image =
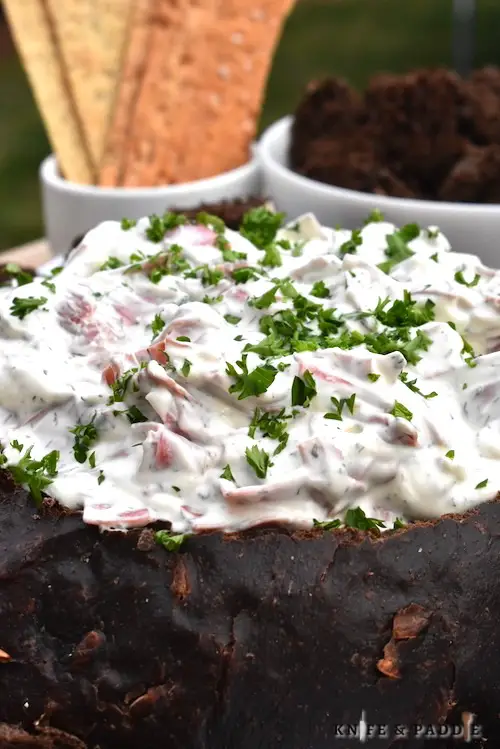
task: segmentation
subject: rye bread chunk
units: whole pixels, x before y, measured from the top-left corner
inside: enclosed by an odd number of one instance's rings
[[[447,517],[377,537],[354,530],[294,532],[279,528],[259,529],[227,537],[215,533],[188,538],[177,554],[155,544],[152,528],[124,533],[103,533],[82,523],[80,515],[67,513],[48,501],[38,513],[29,496],[0,474],[0,647],[4,655],[0,664],[0,745],[4,749],[150,749],[167,746],[172,749],[297,749],[359,746],[359,739],[335,740],[335,723],[358,723],[363,709],[370,723],[461,723],[463,713],[474,713],[492,747],[500,737],[500,624],[500,500],[485,504],[465,516]],[[401,741],[378,739],[377,747],[424,747],[428,743],[411,737]],[[439,746],[461,746],[452,740]]]

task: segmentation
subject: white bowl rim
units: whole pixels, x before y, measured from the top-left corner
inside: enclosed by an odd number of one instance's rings
[[[74,194],[104,197],[114,197],[143,198],[160,195],[182,197],[196,191],[202,191],[210,189],[219,188],[240,180],[244,181],[252,176],[259,168],[260,164],[257,155],[258,144],[252,144],[252,157],[247,163],[234,169],[209,178],[177,184],[151,187],[102,187],[95,185],[80,184],[68,181],[59,175],[57,165],[57,159],[55,154],[50,154],[40,163],[39,172],[41,181],[52,188]]]
[[[418,211],[424,210],[436,214],[436,218],[445,214],[454,214],[461,213],[471,218],[477,215],[493,214],[500,212],[500,204],[489,204],[441,201],[434,201],[422,199],[393,197],[361,192],[324,183],[298,174],[275,158],[272,153],[272,146],[290,132],[293,121],[293,115],[288,115],[278,120],[265,130],[259,142],[259,157],[264,169],[264,176],[266,171],[273,172],[303,188],[305,192],[313,192],[320,193],[324,196],[339,197],[355,202],[367,204],[367,208],[376,201],[377,207],[383,211],[384,206],[388,209],[398,207]]]

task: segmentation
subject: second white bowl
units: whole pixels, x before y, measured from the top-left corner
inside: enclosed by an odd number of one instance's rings
[[[106,188],[72,183],[62,178],[59,174],[55,157],[51,155],[41,163],[40,172],[43,212],[46,235],[54,255],[67,252],[76,237],[80,236],[105,220],[137,219],[154,213],[161,214],[170,209],[191,209],[203,203],[215,203],[221,201],[261,195],[261,177],[259,163],[255,156],[246,165],[214,177],[193,182],[159,187],[133,188]]]
[[[387,219],[397,225],[408,223],[417,223],[423,227],[438,226],[451,242],[453,250],[477,254],[486,265],[500,268],[500,205],[490,205],[395,198],[359,192],[329,185],[302,176],[290,170],[288,157],[293,119],[290,115],[274,123],[262,136],[258,152],[262,167],[265,195],[275,203],[277,210],[285,212],[290,220],[308,211],[313,212],[321,223],[331,226],[339,224],[344,228],[352,229],[360,226],[372,210],[379,209]]]

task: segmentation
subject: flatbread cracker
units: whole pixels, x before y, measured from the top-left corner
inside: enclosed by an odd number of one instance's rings
[[[176,127],[177,109],[179,98],[177,94],[180,82],[178,71],[186,51],[186,41],[189,35],[189,29],[200,25],[205,26],[208,16],[206,6],[212,7],[216,0],[155,0],[154,13],[151,17],[151,31],[150,44],[133,118],[131,122],[129,143],[126,149],[126,167],[124,173],[123,184],[129,187],[158,184],[159,153],[163,143],[169,132]],[[169,152],[168,157],[171,166],[170,172],[175,174],[177,153]]]
[[[46,10],[42,0],[4,0],[4,6],[14,39],[32,87],[35,99],[44,121],[52,147],[57,156],[59,166],[66,179],[76,183],[89,184],[95,180],[88,152],[83,138],[81,124],[74,109],[57,46],[49,22]]]
[[[235,168],[247,162],[251,143],[255,136],[274,51],[279,40],[284,22],[293,5],[293,0],[260,0],[250,7],[244,0],[219,0],[215,14],[203,29],[199,29],[190,46],[192,53],[179,70],[180,85],[179,89],[178,116],[165,141],[164,147],[180,155],[175,181],[180,182],[206,178]],[[162,161],[167,158],[163,152]]]
[[[125,167],[126,147],[126,142],[130,132],[131,124],[142,80],[145,73],[146,63],[150,49],[150,42],[153,28],[152,17],[155,0],[135,0],[130,19],[130,23],[120,77],[115,98],[111,123],[105,145],[104,154],[99,173],[99,185],[104,186],[117,186],[122,183],[123,171]]]
[[[46,0],[50,18],[62,59],[66,69],[74,104],[77,110],[91,158],[96,168],[102,161],[106,136],[110,125],[115,95],[120,74],[132,4],[132,0]]]

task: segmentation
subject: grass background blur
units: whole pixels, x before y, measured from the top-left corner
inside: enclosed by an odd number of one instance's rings
[[[399,72],[425,66],[451,66],[452,0],[299,0],[287,24],[278,49],[269,81],[261,128],[295,107],[307,82],[312,78],[327,74],[343,75],[357,87],[363,87],[373,73],[381,70]],[[22,69],[13,49],[5,38],[0,63],[0,250],[40,237],[42,232],[37,173],[39,163],[49,151],[49,146]],[[500,64],[500,46],[497,41],[500,22],[500,0],[478,0],[476,67],[486,64]]]

